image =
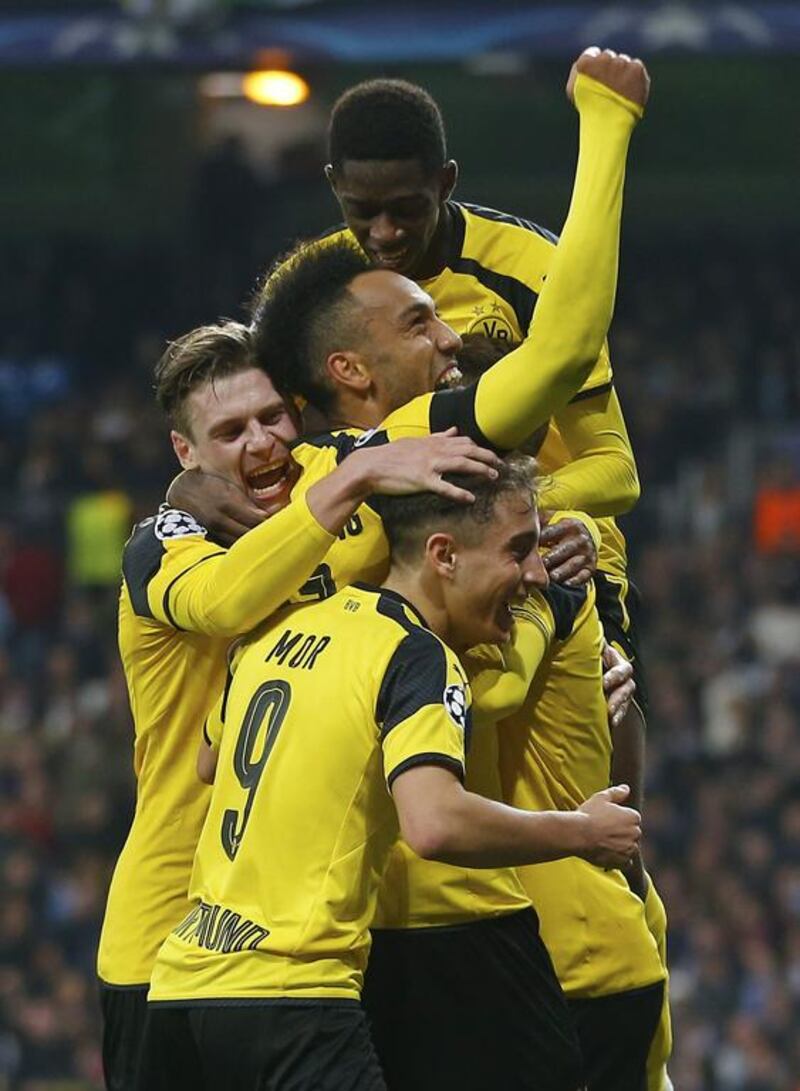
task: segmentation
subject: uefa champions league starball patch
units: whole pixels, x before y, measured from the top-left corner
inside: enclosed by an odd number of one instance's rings
[[[162,509],[156,519],[154,533],[159,540],[175,539],[190,536],[207,536],[207,531],[190,513],[167,507]]]
[[[452,684],[446,687],[443,696],[443,703],[450,717],[453,721],[461,730],[465,730],[467,705],[466,694],[462,685],[458,684]]]

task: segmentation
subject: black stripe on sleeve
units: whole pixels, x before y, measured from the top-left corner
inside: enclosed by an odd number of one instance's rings
[[[214,745],[212,741],[209,736],[207,728],[208,726],[208,722],[206,719],[203,724],[202,732],[204,740],[207,746],[211,747],[213,749]]]
[[[592,388],[579,391],[568,403],[571,404],[610,392],[614,386],[611,380],[605,383]]]
[[[437,391],[431,399],[429,415],[429,425],[432,433],[444,431],[453,426],[457,427],[460,435],[467,436],[481,446],[503,453],[501,449],[490,442],[482,432],[477,421],[475,409],[477,382],[460,390]]]
[[[463,784],[464,778],[464,766],[449,755],[433,752],[415,755],[405,760],[393,769],[387,780],[390,789],[398,776],[412,768],[423,765],[436,765],[444,767],[453,772]]]
[[[150,618],[154,617],[148,602],[147,591],[149,583],[158,571],[165,551],[163,542],[155,536],[155,518],[151,518],[137,525],[125,547],[122,562],[122,573],[129,592],[134,611],[137,616]]]
[[[444,712],[443,700],[447,682],[447,663],[444,648],[434,635],[427,630],[415,626],[406,620],[410,630],[397,647],[384,674],[376,705],[376,719],[381,729],[381,739],[385,738],[389,732],[425,707],[432,705],[441,705]]]
[[[564,640],[571,634],[576,619],[586,599],[587,592],[585,586],[573,588],[553,583],[541,592],[550,606],[555,622],[555,635],[557,639]]]
[[[182,627],[177,624],[172,613],[169,602],[169,598],[172,590],[176,583],[182,579],[189,572],[211,559],[225,554],[226,550],[219,550],[200,559],[189,566],[173,578],[167,587],[163,595],[162,604],[165,614],[171,625],[177,630],[182,631]]]

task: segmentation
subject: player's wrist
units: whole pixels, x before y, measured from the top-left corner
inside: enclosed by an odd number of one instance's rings
[[[562,831],[565,848],[565,855],[570,855],[586,859],[596,845],[596,839],[593,835],[592,817],[579,809],[572,812],[561,812],[563,819]]]
[[[626,127],[630,128],[644,116],[644,107],[621,94],[600,81],[584,73],[578,73],[575,85],[575,106],[582,118],[589,116],[596,116],[604,119],[612,117],[617,117],[625,120]]]
[[[336,471],[340,478],[343,498],[357,506],[365,501],[376,489],[376,479],[371,452],[364,450],[352,452],[341,464]]]
[[[593,842],[591,836],[591,823],[588,815],[578,810],[572,812],[564,811],[534,812],[530,815],[534,822],[547,824],[540,828],[545,835],[548,845],[545,858],[558,859],[573,856],[585,857],[591,850]]]

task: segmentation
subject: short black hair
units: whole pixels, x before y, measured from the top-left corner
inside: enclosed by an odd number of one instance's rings
[[[437,531],[458,529],[459,533],[469,541],[480,540],[484,527],[491,523],[497,502],[502,496],[513,494],[525,494],[535,505],[537,488],[536,465],[533,459],[513,453],[504,459],[496,478],[492,479],[483,476],[460,474],[446,474],[443,479],[471,492],[476,497],[472,504],[449,499],[433,492],[422,492],[400,496],[382,496],[379,500],[380,512],[393,559],[404,561],[417,557],[421,558],[420,547],[429,535]]]
[[[331,352],[359,347],[361,332],[357,319],[357,305],[347,289],[357,276],[374,268],[363,251],[352,241],[345,239],[331,243],[321,242],[301,245],[276,263],[268,273],[254,303],[252,328],[258,362],[274,379],[276,387],[293,395],[300,395],[322,412],[326,412],[334,400],[335,388],[326,374],[325,363]]]
[[[413,159],[419,161],[425,174],[429,175],[441,168],[447,157],[444,122],[438,106],[430,94],[422,88],[407,81],[395,79],[377,79],[361,83],[347,90],[334,104],[329,125],[329,160],[337,171],[345,160],[402,160]]]

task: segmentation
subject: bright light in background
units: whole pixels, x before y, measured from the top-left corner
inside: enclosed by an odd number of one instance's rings
[[[244,98],[258,105],[282,107],[300,105],[308,100],[310,93],[309,85],[302,77],[288,70],[269,69],[247,73],[227,72],[210,73],[203,76],[200,82],[201,91],[206,97],[214,99],[239,99]]]
[[[247,99],[260,105],[271,106],[294,106],[304,103],[309,98],[310,90],[305,80],[294,72],[282,70],[263,70],[249,73],[243,77],[242,92]]]

